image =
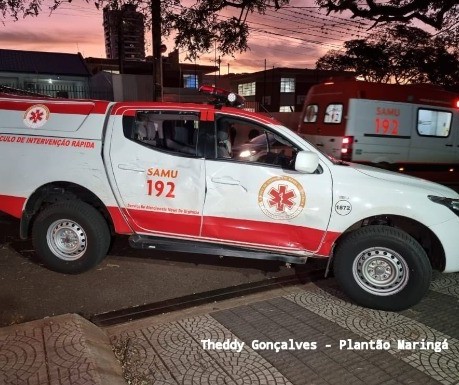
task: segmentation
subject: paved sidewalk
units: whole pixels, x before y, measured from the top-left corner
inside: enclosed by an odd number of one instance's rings
[[[0,384],[6,385],[89,384],[125,385],[120,366],[114,357],[107,335],[88,321],[77,315],[64,315],[7,327],[0,329]]]
[[[79,384],[135,385],[242,384],[252,385],[301,384],[331,385],[352,384],[373,385],[388,384],[459,384],[459,274],[436,276],[427,297],[418,305],[406,311],[395,313],[376,311],[359,307],[350,303],[337,288],[333,279],[275,290],[152,317],[133,322],[101,329],[76,315],[67,315],[0,329],[0,384],[16,385]],[[400,341],[417,342],[416,348],[405,344],[404,349],[397,345]],[[218,349],[223,345],[228,349]]]
[[[449,384],[459,384],[459,274],[438,277],[434,282],[427,298],[417,306],[401,313],[391,313],[362,308],[347,302],[332,280],[281,290],[222,304],[188,314],[172,314],[106,329],[113,343],[120,347],[126,362],[124,369],[127,378],[146,384],[333,384]],[[396,344],[401,340],[437,342],[436,351],[432,348],[398,349]],[[233,342],[233,349],[205,349],[210,343],[203,341]],[[363,343],[378,340],[389,343],[384,350],[371,349]],[[246,343],[241,351],[236,351],[235,341]],[[270,346],[265,342],[285,342],[284,351],[281,344]],[[447,342],[449,348],[441,347],[443,341]],[[299,348],[297,343],[306,343]]]

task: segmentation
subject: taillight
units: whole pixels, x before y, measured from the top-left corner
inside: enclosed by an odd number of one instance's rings
[[[341,155],[341,160],[346,161],[352,161],[352,157],[353,147],[354,137],[352,136],[346,136],[342,138]]]

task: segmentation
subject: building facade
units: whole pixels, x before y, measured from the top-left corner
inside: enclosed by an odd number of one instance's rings
[[[105,40],[106,58],[111,59],[136,60],[145,60],[145,35],[144,18],[143,13],[137,12],[135,4],[124,4],[121,9],[115,10],[110,9],[108,6],[103,9],[103,23]]]
[[[148,56],[145,60],[139,61],[118,60],[114,59],[90,58],[85,59],[86,64],[92,74],[91,83],[93,89],[97,89],[104,93],[113,93],[113,100],[153,100],[153,60]],[[204,101],[205,97],[201,100],[198,91],[199,86],[203,84],[203,78],[206,74],[217,71],[218,67],[179,62],[178,50],[174,50],[161,58],[162,72],[162,87],[163,92],[162,99],[166,101],[181,101],[185,102],[198,101]],[[120,70],[122,65],[124,71]]]
[[[95,97],[91,93],[89,82],[91,75],[84,61],[83,57],[79,54],[9,50],[0,49],[0,85],[33,93],[45,95],[53,97],[74,98],[84,98]]]
[[[244,97],[246,100],[246,108],[255,111],[284,112],[301,112],[306,95],[310,87],[326,80],[332,77],[337,77],[353,75],[349,72],[310,69],[288,68],[273,68],[268,70],[251,73],[239,74],[232,74],[220,77],[217,82],[219,86],[230,89]]]
[[[230,90],[239,94],[245,98],[244,109],[265,114],[274,117],[285,125],[293,130],[297,130],[301,113],[305,98],[310,88],[314,85],[334,77],[354,76],[349,72],[310,69],[290,68],[274,68],[252,73],[236,74],[230,74],[221,76],[209,75],[205,77],[204,82],[208,84],[214,84],[222,88]]]

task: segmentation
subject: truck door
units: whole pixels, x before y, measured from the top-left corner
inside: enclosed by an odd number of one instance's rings
[[[326,232],[330,216],[332,203],[332,188],[331,177],[328,169],[316,174],[305,174],[294,171],[292,166],[295,154],[299,148],[267,127],[244,119],[218,114],[216,122],[217,153],[215,159],[206,159],[206,181],[207,189],[203,218],[202,237],[235,245],[255,247],[281,252],[317,251]],[[259,135],[249,140],[255,132]]]
[[[201,123],[199,112],[190,111],[186,112],[146,108],[142,110],[133,108],[126,108],[121,113],[115,109],[112,113],[107,140],[109,159],[107,164],[118,203],[123,210],[135,231],[139,233],[154,233],[158,235],[195,237],[200,235],[205,186],[204,161],[197,153],[197,140]]]

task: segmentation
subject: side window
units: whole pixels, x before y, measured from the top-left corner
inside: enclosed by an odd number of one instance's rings
[[[311,104],[306,107],[304,118],[304,122],[307,123],[314,123],[317,121],[318,109],[318,105],[314,104]]]
[[[443,111],[424,109],[418,109],[417,130],[420,136],[425,136],[444,137],[448,137],[450,132],[452,119],[452,113],[447,111]]]
[[[292,168],[293,166],[295,157],[299,149],[282,137],[274,133],[265,127],[252,123],[252,122],[225,117],[221,118],[217,121],[217,158],[224,159],[230,159],[236,161],[279,166],[285,168]]]
[[[192,113],[186,113],[163,111],[137,111],[134,117],[127,116],[123,117],[123,126],[124,134],[127,138],[146,146],[164,151],[197,156],[197,146],[199,134],[199,115]]]
[[[324,123],[333,123],[338,124],[336,123],[341,123],[342,119],[343,105],[341,104],[329,104],[325,110]]]

